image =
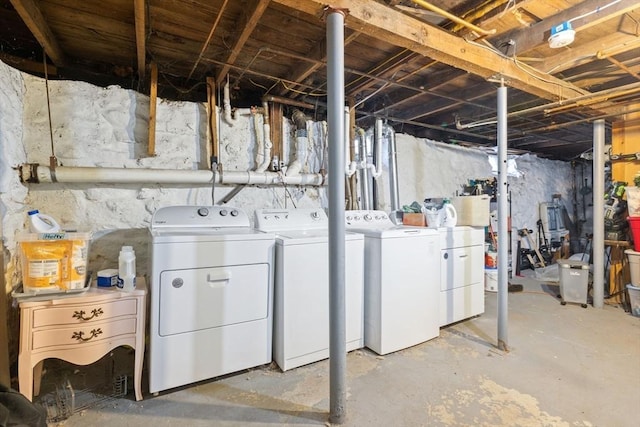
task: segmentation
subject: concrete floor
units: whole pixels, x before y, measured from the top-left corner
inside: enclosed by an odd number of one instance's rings
[[[640,320],[616,306],[605,304],[604,309],[584,308],[574,304],[559,305],[557,286],[542,284],[535,280],[515,278],[511,283],[524,283],[524,292],[509,293],[508,352],[497,350],[497,294],[486,292],[486,314],[442,329],[440,337],[415,347],[382,357],[364,349],[348,354],[348,394],[345,426],[640,426]],[[270,425],[309,426],[328,425],[329,393],[329,361],[323,361],[283,373],[273,364],[154,396],[145,394],[145,400],[136,403],[131,392],[124,398],[95,401],[58,425],[71,426],[266,426]],[[44,364],[48,372],[43,379],[43,396],[46,392],[46,376],[55,372]]]

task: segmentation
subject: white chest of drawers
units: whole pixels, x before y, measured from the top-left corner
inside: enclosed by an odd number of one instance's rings
[[[88,365],[98,360],[114,348],[124,345],[134,348],[134,387],[136,400],[142,400],[141,383],[145,337],[145,311],[147,290],[144,278],[138,277],[134,292],[122,292],[114,288],[104,289],[93,287],[80,294],[70,294],[26,299],[19,302],[21,312],[20,325],[20,348],[18,362],[20,392],[29,399],[39,394],[41,374],[44,360],[48,358],[57,358],[78,365]]]

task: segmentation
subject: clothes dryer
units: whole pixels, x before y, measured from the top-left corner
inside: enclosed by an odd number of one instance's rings
[[[384,211],[345,211],[346,230],[365,234],[365,346],[382,355],[422,343],[438,336],[439,331],[440,251],[439,241],[440,237],[436,229],[395,225]]]
[[[329,357],[329,257],[328,218],[323,209],[265,209],[254,212],[256,229],[276,233],[275,270],[273,352],[274,359],[280,368],[284,371]],[[345,242],[345,283],[346,349],[349,351],[364,347],[363,316],[364,257],[364,238],[362,234],[346,233]]]
[[[172,206],[158,209],[153,216],[150,228],[150,247],[151,261],[150,272],[149,391],[154,393],[268,363],[272,361],[272,318],[274,235],[252,230],[248,215],[239,208],[214,206]]]

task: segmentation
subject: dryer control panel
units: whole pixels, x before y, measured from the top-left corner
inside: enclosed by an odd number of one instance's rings
[[[328,229],[328,218],[324,210],[319,208],[300,208],[298,209],[259,209],[255,211],[255,223],[256,229],[263,231],[307,230],[312,229]]]
[[[228,206],[171,206],[159,208],[153,215],[151,225],[151,229],[168,228],[212,228],[235,227],[250,227],[250,223],[248,215],[242,209]]]
[[[382,229],[395,227],[395,224],[390,219],[387,213],[383,211],[373,210],[351,210],[349,211],[345,211],[345,222],[347,227]]]

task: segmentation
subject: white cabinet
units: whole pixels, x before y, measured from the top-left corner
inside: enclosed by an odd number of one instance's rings
[[[451,228],[440,228],[440,327],[484,313],[484,227],[459,226]]]
[[[21,312],[20,337],[20,347],[18,363],[20,392],[31,401],[34,395],[39,395],[41,373],[44,360],[50,358],[58,358],[77,365],[87,365],[96,361],[113,349],[124,344],[135,350],[134,373],[134,385],[136,400],[142,400],[141,385],[145,337],[145,309],[146,287],[144,278],[138,277],[135,291],[129,292],[121,292],[115,288],[107,289],[92,287],[85,292],[78,294],[54,295],[25,299],[19,302]]]

